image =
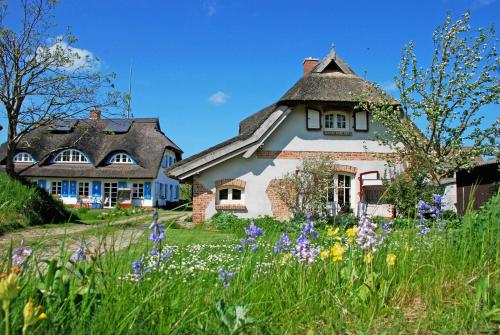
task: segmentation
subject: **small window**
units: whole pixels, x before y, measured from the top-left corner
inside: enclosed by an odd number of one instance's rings
[[[13,161],[16,162],[27,162],[31,163],[35,161],[34,160],[30,153],[25,152],[21,152],[17,154],[14,157]]]
[[[320,111],[312,109],[307,109],[307,129],[312,130],[319,130],[321,129],[320,118]]]
[[[241,200],[241,190],[237,189],[233,189],[232,192],[232,200]]]
[[[228,200],[229,193],[229,189],[223,189],[219,190],[219,200]]]
[[[224,188],[218,190],[218,199],[217,199],[219,204],[230,204],[241,203],[243,200],[243,192],[241,189],[235,188]]]
[[[62,182],[60,181],[53,181],[51,184],[51,194],[53,195],[60,196],[62,192]]]
[[[128,154],[124,153],[117,153],[119,154],[115,154],[110,160],[110,163],[117,164],[132,164],[133,162],[131,158]]]
[[[324,116],[324,128],[327,130],[348,130],[349,128],[349,122],[348,113],[344,112],[327,112]]]
[[[79,182],[78,187],[78,196],[81,197],[89,197],[89,182]]]
[[[88,163],[89,161],[85,155],[79,151],[74,149],[67,149],[69,150],[65,150],[60,153],[54,158],[54,162],[61,163]]]
[[[132,198],[139,199],[143,199],[144,197],[144,184],[142,183],[133,183],[132,192]]]

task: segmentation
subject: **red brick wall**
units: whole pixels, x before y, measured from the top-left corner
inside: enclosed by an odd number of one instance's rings
[[[246,185],[246,181],[245,181],[241,179],[223,179],[221,180],[217,180],[215,183],[216,188],[227,187],[231,186],[236,187],[243,189],[244,189]]]
[[[291,212],[287,205],[279,198],[275,191],[276,185],[279,179],[272,179],[268,185],[267,190],[266,188],[266,193],[271,203],[272,214],[274,218],[285,220],[291,218]]]
[[[266,159],[296,159],[317,158],[322,156],[330,158],[336,160],[385,160],[392,157],[397,157],[393,154],[387,153],[378,153],[356,152],[334,152],[312,151],[272,151],[258,150],[255,154],[257,158]]]
[[[192,219],[193,223],[197,224],[203,222],[205,219],[205,212],[207,208],[211,201],[215,198],[215,194],[209,190],[204,187],[196,178],[193,178],[193,214]]]

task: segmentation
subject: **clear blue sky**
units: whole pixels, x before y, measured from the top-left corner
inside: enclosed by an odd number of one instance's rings
[[[414,39],[419,59],[429,61],[432,44],[431,38],[434,27],[443,21],[449,9],[457,17],[467,9],[472,11],[472,25],[476,27],[498,24],[500,13],[500,0],[341,1],[295,0],[187,0],[183,1],[95,0],[62,0],[55,14],[61,34],[68,25],[78,39],[76,47],[88,50],[101,59],[101,71],[118,73],[117,83],[120,90],[127,91],[129,66],[133,61],[133,77],[132,108],[135,117],[160,117],[162,129],[185,151],[186,157],[235,135],[240,120],[277,100],[302,75],[302,59],[311,56],[321,58],[329,52],[331,44],[335,43],[338,54],[346,60],[356,72],[390,90],[404,44]],[[488,120],[493,120],[494,110],[490,108]],[[5,130],[0,133],[0,142],[5,141]],[[0,118],[0,123],[5,125],[5,118]]]

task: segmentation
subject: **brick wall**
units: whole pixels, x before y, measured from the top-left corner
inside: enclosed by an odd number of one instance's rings
[[[327,157],[336,160],[385,160],[389,158],[396,158],[395,154],[387,153],[379,153],[357,152],[334,152],[312,151],[272,151],[258,150],[255,154],[257,158],[266,159],[301,159],[312,158]]]
[[[221,180],[217,180],[215,183],[216,188],[226,187],[230,187],[230,186],[239,188],[244,189],[246,185],[246,181],[245,181],[241,179],[223,179]]]
[[[279,198],[275,191],[279,179],[272,179],[269,183],[267,188],[266,193],[271,203],[272,214],[274,218],[285,220],[291,218],[291,212],[287,205]]]
[[[192,219],[193,223],[197,224],[203,222],[205,218],[205,212],[208,206],[213,199],[215,199],[215,194],[209,190],[204,187],[196,178],[193,178],[193,214]]]

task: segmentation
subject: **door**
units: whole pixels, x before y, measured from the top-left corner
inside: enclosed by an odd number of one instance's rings
[[[104,183],[104,198],[106,202],[104,203],[104,207],[109,208],[111,208],[115,206],[117,201],[118,189],[118,183],[114,182],[110,182],[112,183]]]

